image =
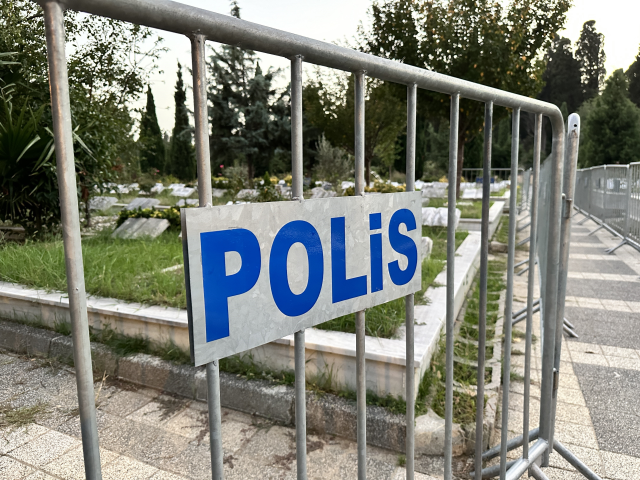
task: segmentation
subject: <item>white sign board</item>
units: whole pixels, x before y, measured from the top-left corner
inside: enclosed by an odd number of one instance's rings
[[[181,210],[192,357],[196,366],[250,349],[335,318],[375,306],[420,290],[421,286],[421,192],[409,192],[360,197],[327,198],[314,200],[219,206]]]

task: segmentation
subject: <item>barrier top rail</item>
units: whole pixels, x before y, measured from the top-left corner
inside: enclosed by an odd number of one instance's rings
[[[296,56],[302,56],[305,62],[349,72],[365,71],[368,76],[405,85],[414,84],[418,87],[450,95],[458,93],[462,97],[483,102],[491,101],[496,105],[544,114],[551,118],[554,131],[558,129],[564,131],[562,115],[558,107],[552,104],[452,77],[310,38],[225,15],[167,0],[64,0],[63,5],[68,8],[189,36],[201,34],[211,41],[223,43],[291,59]]]

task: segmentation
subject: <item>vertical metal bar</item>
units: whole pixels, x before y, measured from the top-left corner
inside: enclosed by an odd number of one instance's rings
[[[541,313],[543,324],[542,356],[540,410],[540,438],[549,442],[552,419],[552,400],[555,375],[554,368],[555,345],[556,329],[561,328],[563,319],[557,317],[558,281],[560,257],[560,219],[562,211],[562,175],[564,160],[564,122],[560,122],[556,119],[552,119],[554,129],[553,134],[551,173],[549,180],[549,212],[547,221],[549,226],[546,249],[547,265],[545,275],[541,282],[541,287],[544,291]],[[548,466],[551,448],[550,444],[542,457],[542,466]]]
[[[414,354],[414,294],[410,294],[405,297],[406,341],[406,480],[414,480],[415,415],[415,377]],[[406,162],[406,191],[411,192],[415,190],[415,162],[416,140],[416,120],[417,86],[413,84],[407,87],[407,119]]]
[[[479,291],[478,367],[477,374],[475,459],[475,478],[482,478],[482,454],[484,447],[483,423],[484,417],[484,386],[485,364],[486,326],[487,293],[488,281],[488,257],[489,233],[490,182],[492,143],[493,102],[489,101],[485,105],[484,144],[483,181],[481,235],[481,257]]]
[[[291,131],[292,153],[292,198],[302,202],[304,198],[303,193],[303,125],[302,102],[302,56],[295,56],[291,61]],[[305,352],[305,332],[302,330],[295,333],[294,337],[295,353],[295,399],[296,433],[297,480],[307,480],[306,456],[306,386],[305,367],[306,363]]]
[[[204,208],[212,206],[212,194],[207,97],[206,61],[205,56],[206,52],[205,37],[200,34],[196,34],[191,39],[194,105],[195,137],[198,183],[199,207]],[[221,413],[219,367],[218,360],[206,364],[208,414],[209,412],[210,447],[212,474],[213,480],[220,480],[224,478],[223,463],[223,452],[221,434]]]
[[[517,201],[517,184],[518,162],[520,114],[520,109],[516,108],[513,112],[512,123],[511,166],[511,186],[509,218],[507,277],[506,300],[504,318],[505,337],[504,348],[503,392],[501,438],[500,479],[506,479],[507,461],[508,424],[510,376],[511,364],[512,322],[512,311],[515,253],[517,217],[516,205]]]
[[[365,311],[358,311],[356,315],[356,375],[357,411],[357,447],[358,469],[358,480],[366,480],[366,375],[365,352]],[[365,181],[364,175],[365,165],[364,153],[365,141],[365,73],[361,71],[355,73],[355,175],[355,195],[364,195]]]
[[[528,438],[529,430],[530,386],[530,380],[532,345],[532,336],[534,297],[535,273],[537,242],[538,212],[539,183],[541,150],[542,126],[542,114],[536,114],[535,119],[534,148],[534,155],[531,180],[532,184],[532,190],[530,212],[531,216],[530,237],[529,265],[527,295],[527,309],[525,343],[525,370],[523,404],[523,438]],[[529,454],[529,441],[523,442],[523,458],[528,460]]]
[[[200,34],[196,34],[191,38],[194,105],[195,133],[195,141],[197,165],[198,184],[199,206],[204,207],[212,204],[212,190],[209,136],[206,66],[206,49],[205,44],[206,38]]]
[[[625,218],[624,222],[623,239],[626,240],[629,238],[630,230],[631,203],[631,199],[632,171],[631,165],[627,165],[626,182],[627,182],[626,203]]]
[[[455,286],[454,281],[455,259],[455,235],[456,207],[456,191],[458,151],[459,110],[460,96],[458,93],[451,95],[450,116],[449,164],[448,213],[447,242],[446,319],[446,377],[445,400],[445,468],[444,480],[452,480],[452,444],[453,410],[454,334],[455,310]]]
[[[74,362],[76,378],[85,472],[86,479],[97,480],[102,479],[95,404],[95,400],[86,297],[81,240],[73,141],[68,78],[65,50],[65,36],[62,5],[54,0],[43,3],[47,47],[53,124],[63,239],[69,306],[72,328]]]
[[[571,114],[568,120],[567,140],[565,152],[565,159],[563,185],[564,202],[561,222],[560,245],[560,262],[558,278],[558,301],[557,312],[558,322],[556,330],[554,367],[557,375],[560,374],[561,351],[563,330],[565,300],[569,259],[569,253],[571,229],[571,214],[575,189],[575,181],[579,147],[580,119],[577,114]],[[557,387],[558,383],[557,378],[554,382],[553,398],[551,417],[550,439],[549,443],[551,451],[553,448],[553,439],[555,428],[555,419],[557,400]]]
[[[206,364],[207,392],[208,409],[209,417],[210,439],[212,474],[212,480],[221,480],[224,478],[223,455],[221,432],[221,412],[220,391],[219,368],[219,360]]]

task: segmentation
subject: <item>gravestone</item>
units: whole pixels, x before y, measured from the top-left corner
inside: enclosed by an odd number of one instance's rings
[[[151,188],[150,192],[153,193],[161,193],[165,188],[162,183],[157,183]]]
[[[241,189],[236,196],[237,199],[250,199],[258,195],[258,191],[254,189]]]
[[[336,192],[328,190],[326,190],[322,187],[316,187],[312,189],[311,190],[312,194],[310,198],[313,199],[323,198],[327,198],[336,196]]]
[[[226,191],[225,189],[212,188],[212,196],[216,198],[218,198],[223,197]]]
[[[178,188],[172,189],[171,195],[185,198],[191,196],[196,190],[195,188],[191,187],[181,187],[183,188]]]
[[[136,198],[125,207],[126,210],[145,209],[154,207],[160,204],[160,200],[151,198]]]
[[[170,226],[169,221],[165,219],[149,218],[128,218],[124,223],[113,232],[112,237],[114,238],[129,239],[136,239],[144,237],[156,238]]]
[[[106,210],[112,207],[117,201],[117,197],[101,196],[97,196],[99,197],[94,197],[89,200],[89,210]]]
[[[433,240],[429,237],[422,237],[421,245],[422,247],[422,257],[423,261],[429,259],[432,251],[433,245]]]
[[[431,207],[422,208],[422,225],[431,226],[448,227],[448,208],[444,207],[438,208]],[[460,210],[456,208],[456,217],[455,228],[457,229],[461,214]]]
[[[198,206],[200,200],[196,199],[180,199],[176,204],[176,206],[181,207],[188,205]]]
[[[435,183],[425,183],[421,188],[423,198],[444,198],[446,194],[447,183],[433,182]]]
[[[482,188],[466,188],[462,193],[462,194],[461,198],[469,200],[474,199],[482,199]]]

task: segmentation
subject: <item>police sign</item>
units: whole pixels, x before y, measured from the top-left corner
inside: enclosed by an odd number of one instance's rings
[[[401,193],[282,202],[221,206],[181,210],[192,358],[197,366],[256,347],[306,328],[404,296],[421,289],[421,192]]]

